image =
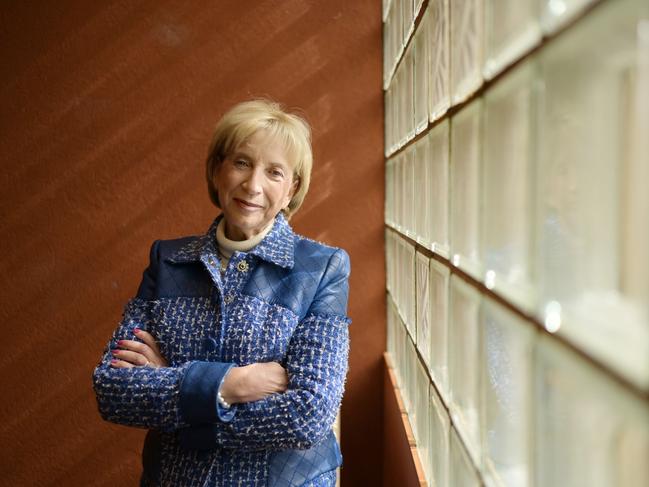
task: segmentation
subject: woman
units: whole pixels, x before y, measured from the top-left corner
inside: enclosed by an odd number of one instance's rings
[[[331,430],[341,399],[347,367],[349,320],[346,315],[349,263],[347,253],[294,234],[287,221],[299,208],[308,190],[312,160],[309,126],[301,118],[266,100],[255,100],[236,105],[217,124],[207,159],[207,181],[210,197],[221,212],[205,235],[155,242],[136,297],[126,305],[124,316],[93,375],[100,413],[107,421],[149,429],[143,451],[142,485],[198,486],[335,485],[335,471],[343,459]]]

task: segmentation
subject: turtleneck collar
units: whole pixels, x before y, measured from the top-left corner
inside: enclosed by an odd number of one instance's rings
[[[219,253],[228,260],[235,251],[243,252],[247,252],[257,246],[271,230],[275,221],[274,219],[259,233],[249,239],[241,241],[236,241],[228,239],[225,235],[225,220],[223,217],[216,228],[216,237]]]

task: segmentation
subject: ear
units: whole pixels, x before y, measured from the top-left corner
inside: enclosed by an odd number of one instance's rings
[[[284,207],[286,208],[287,207],[297,191],[299,190],[300,184],[300,179],[298,176],[294,175],[293,177],[293,181],[291,182],[291,186],[287,195],[286,200]]]
[[[294,175],[293,180],[291,184],[291,188],[289,192],[289,193],[291,200],[298,190],[299,190],[301,183],[300,177],[296,175]]]

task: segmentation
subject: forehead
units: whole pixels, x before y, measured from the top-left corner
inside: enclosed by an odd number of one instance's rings
[[[267,162],[286,165],[293,168],[292,162],[293,158],[291,152],[287,146],[286,142],[277,134],[272,133],[265,129],[259,129],[243,141],[236,147],[235,152],[242,152],[250,156],[261,159]]]

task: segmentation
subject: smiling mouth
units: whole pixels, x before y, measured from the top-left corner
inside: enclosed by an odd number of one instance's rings
[[[234,200],[241,208],[251,210],[257,209],[261,209],[262,207],[261,205],[257,205],[253,203],[248,202],[244,200],[236,198],[234,198]]]

